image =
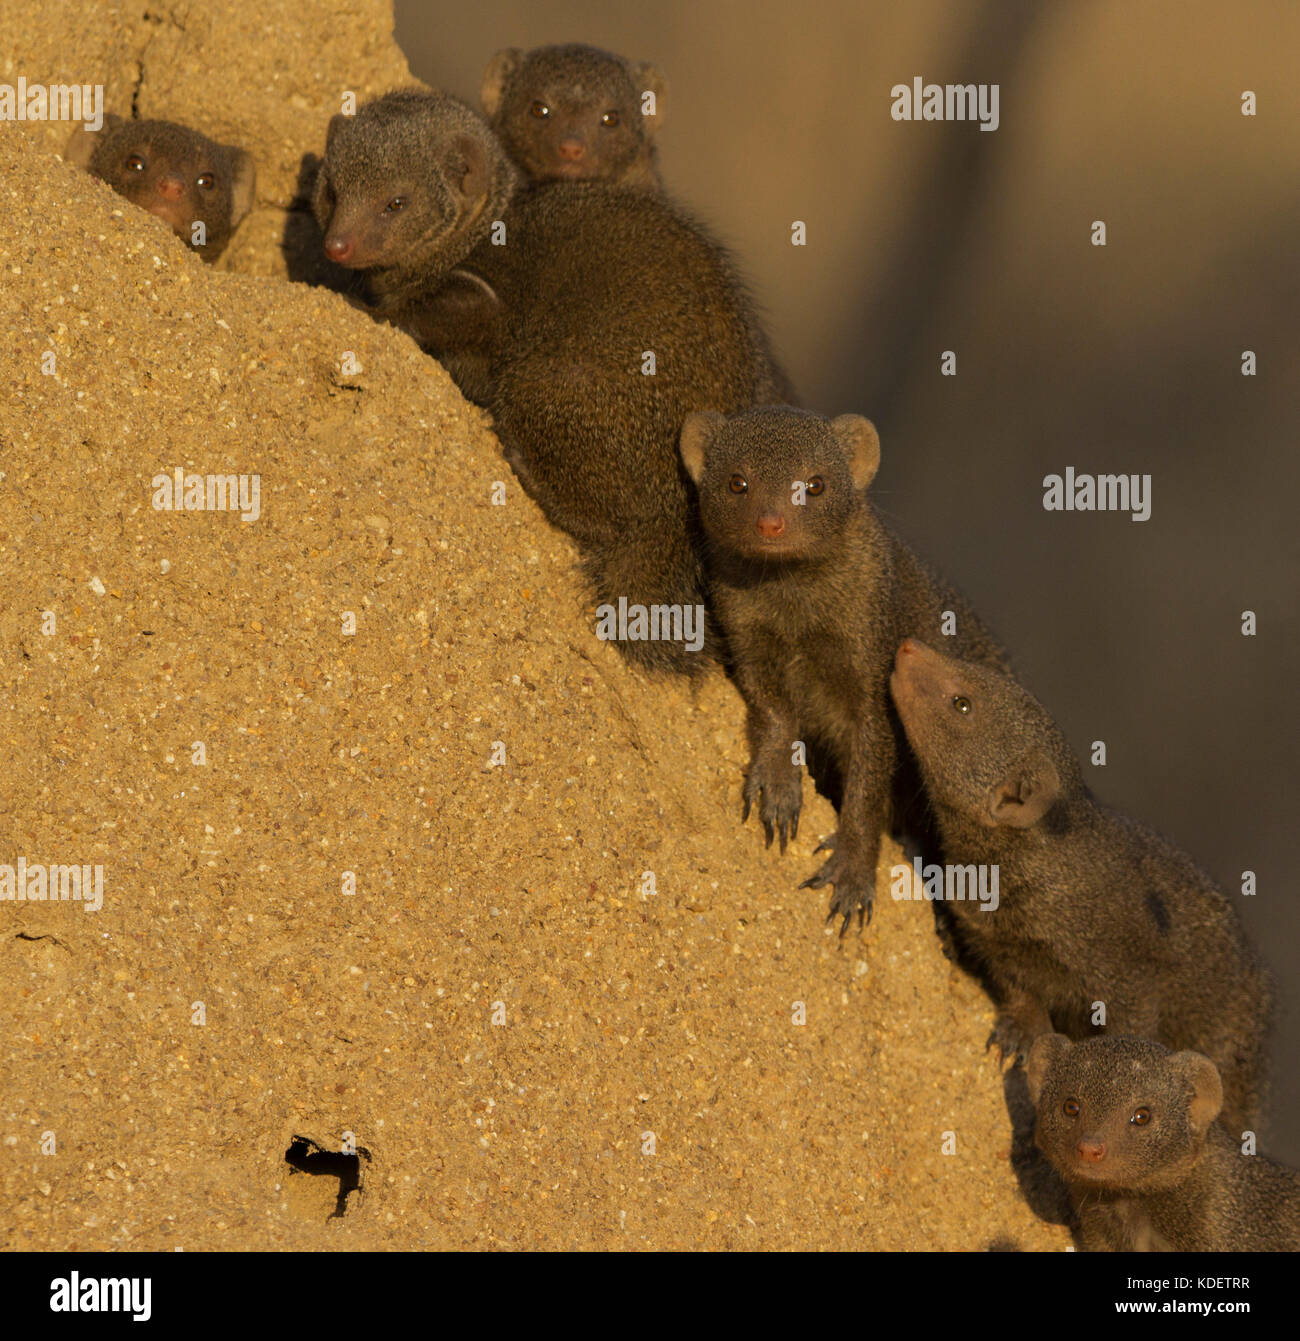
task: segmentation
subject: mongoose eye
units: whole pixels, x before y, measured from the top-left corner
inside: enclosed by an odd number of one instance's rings
[[[1079,1103],[1072,1099],[1067,1099],[1063,1105],[1063,1111],[1066,1116],[1073,1118],[1078,1116],[1080,1111]]]
[[[971,711],[971,702],[966,696],[958,695],[952,699],[952,705],[956,711],[964,715]]]
[[[213,173],[209,172],[205,172],[197,178],[197,185],[202,189],[206,191],[211,190],[215,187],[215,177]]]
[[[730,491],[734,494],[743,494],[747,492],[748,486],[747,481],[743,475],[735,474],[730,477],[728,486]]]
[[[389,201],[386,207],[386,212],[395,213],[399,212],[404,209],[407,203],[406,198],[398,196]]]
[[[605,113],[601,120],[601,124],[608,128],[613,128],[618,126],[621,120],[620,115],[617,110],[612,110]]]
[[[1144,1126],[1149,1124],[1151,1120],[1151,1113],[1149,1109],[1145,1107],[1139,1107],[1134,1112],[1130,1120],[1133,1126]]]
[[[530,107],[530,111],[531,115],[539,119],[544,119],[548,117],[550,113],[548,105],[541,101],[534,101]]]
[[[125,166],[128,171],[135,172],[140,172],[144,171],[146,166],[145,161],[140,155],[132,154],[126,159]]]
[[[823,479],[819,476],[813,476],[807,481],[806,492],[809,496],[819,496],[823,493],[825,488]]]

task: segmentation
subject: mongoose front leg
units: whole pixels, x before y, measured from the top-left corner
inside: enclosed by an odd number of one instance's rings
[[[888,817],[896,751],[884,708],[869,715],[851,743],[839,816],[839,827],[833,838],[833,853],[814,876],[802,883],[801,888],[835,887],[827,920],[841,915],[840,936],[844,935],[855,910],[862,928],[872,915],[881,830]]]
[[[748,706],[747,725],[751,755],[744,786],[742,824],[747,821],[752,807],[756,801],[768,848],[776,836],[783,854],[788,840],[796,838],[801,805],[802,771],[793,759],[798,727],[793,715],[774,697],[766,694],[752,678],[748,684],[742,684]]]
[[[498,439],[501,445],[504,459],[516,476],[525,492],[543,507],[545,502],[539,498],[537,482],[529,469],[519,448],[507,432],[498,427]]]
[[[494,289],[475,272],[462,267],[452,271],[436,290],[421,294],[389,317],[393,323],[405,330],[427,351],[437,356],[450,353],[487,355],[503,337],[505,310]]]

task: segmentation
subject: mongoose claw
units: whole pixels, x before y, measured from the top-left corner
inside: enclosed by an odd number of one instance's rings
[[[814,850],[814,855],[823,851],[834,852],[838,838],[837,830],[823,839]]]
[[[1033,1037],[1025,1032],[1017,1021],[1005,1014],[999,1014],[986,1042],[986,1051],[997,1047],[999,1066],[1003,1069],[1025,1063]]]
[[[871,920],[874,908],[874,898],[872,894],[864,892],[856,895],[850,892],[843,892],[837,887],[830,906],[827,921],[831,920],[837,915],[842,915],[842,920],[839,935],[841,940],[847,932],[855,909],[858,916],[859,933]]]
[[[765,834],[765,846],[770,847],[774,839],[779,840],[780,853],[784,854],[788,843],[797,837],[801,800],[801,779],[798,773],[774,783],[756,765],[750,771],[745,783],[742,823],[746,822],[756,800],[759,816]]]
[[[1024,1061],[1024,1055],[1014,1043],[999,1036],[999,1027],[995,1026],[986,1040],[985,1051],[987,1052],[996,1048],[998,1065],[1000,1070],[1008,1069],[1008,1064],[1013,1066]]]
[[[859,931],[871,921],[874,904],[874,881],[852,868],[839,852],[826,861],[818,872],[801,884],[800,888],[820,888],[830,884],[835,888],[826,921],[831,921],[838,915],[843,917],[839,934],[841,938],[846,934],[854,912],[858,914]]]

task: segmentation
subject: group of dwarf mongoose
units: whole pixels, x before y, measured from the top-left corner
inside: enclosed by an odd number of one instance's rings
[[[623,641],[623,654],[651,669],[684,673],[723,663],[746,701],[751,755],[742,800],[783,848],[798,829],[803,781],[797,746],[817,755],[838,798],[839,831],[822,845],[830,854],[807,886],[833,886],[832,916],[870,915],[883,827],[928,825],[946,863],[997,867],[1001,894],[996,910],[957,900],[942,908],[955,950],[982,977],[999,1007],[993,1042],[1024,1065],[1037,1112],[1037,1144],[1069,1186],[1087,1249],[1300,1249],[1300,1176],[1252,1152],[1262,1092],[1271,989],[1228,898],[1173,844],[1095,801],[1062,734],[1044,708],[1012,678],[1005,654],[958,595],[922,563],[878,517],[866,493],[881,458],[876,430],[856,414],[828,419],[801,409],[727,252],[661,191],[654,135],[663,87],[658,71],[582,45],[498,52],[482,81],[485,119],[453,96],[397,90],[331,120],[311,202],[328,259],[364,277],[368,310],[410,333],[492,417],[508,462],[551,522],[575,538],[599,602],[649,607],[707,607],[707,638],[698,654],[669,639]],[[110,120],[103,132],[77,134],[68,154],[212,258],[253,201],[250,157],[170,122]]]

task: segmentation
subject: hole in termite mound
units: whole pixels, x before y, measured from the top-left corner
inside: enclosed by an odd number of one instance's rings
[[[295,1134],[285,1155],[285,1162],[290,1168],[283,1188],[290,1207],[300,1217],[312,1219],[343,1218],[353,1194],[364,1195],[363,1179],[372,1156],[366,1148],[357,1146],[356,1153],[330,1151],[309,1137]]]

